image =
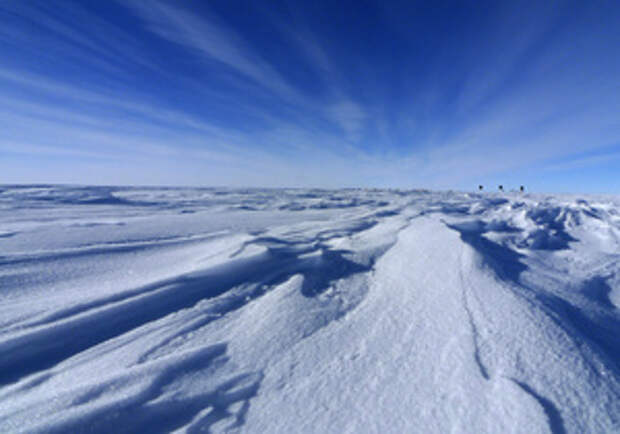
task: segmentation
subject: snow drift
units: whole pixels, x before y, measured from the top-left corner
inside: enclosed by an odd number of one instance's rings
[[[368,190],[258,190],[39,186],[0,186],[0,431],[7,432],[419,432],[521,432],[585,433],[620,432],[620,200],[616,198],[511,194],[477,194]]]

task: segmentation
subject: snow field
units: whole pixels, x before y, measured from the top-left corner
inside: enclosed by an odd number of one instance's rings
[[[612,197],[592,197],[476,194],[366,190],[247,190],[34,186],[2,186],[0,198],[0,432],[398,432],[583,433],[620,432],[620,285],[620,200]]]

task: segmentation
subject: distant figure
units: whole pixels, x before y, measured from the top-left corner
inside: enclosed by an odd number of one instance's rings
[[[499,185],[498,190],[503,192],[504,191],[503,186],[504,185]]]
[[[478,187],[481,192],[483,189],[483,185],[479,185]]]
[[[522,184],[520,187],[520,191],[523,192],[524,192],[524,187]]]

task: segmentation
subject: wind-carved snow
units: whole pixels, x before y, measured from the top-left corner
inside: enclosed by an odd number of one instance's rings
[[[474,194],[376,190],[261,190],[46,186],[0,187],[0,431],[13,432],[520,432],[587,433],[620,432],[620,199],[609,197]]]

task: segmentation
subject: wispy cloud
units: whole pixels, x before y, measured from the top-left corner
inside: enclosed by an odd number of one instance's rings
[[[5,20],[0,28],[0,36],[6,43],[13,44],[24,50],[31,51],[38,56],[53,57],[59,62],[72,62],[98,69],[112,77],[116,76],[128,66],[137,65],[151,69],[161,70],[150,53],[132,34],[122,27],[91,12],[78,2],[69,1],[52,4],[48,2],[35,0],[27,2],[3,2],[0,6],[0,12],[9,14],[18,20]]]
[[[359,140],[363,131],[364,124],[368,117],[362,107],[350,100],[343,100],[331,106],[327,109],[328,117],[342,129],[346,135],[347,139],[355,142]]]
[[[269,64],[251,50],[239,35],[220,24],[214,19],[200,18],[189,12],[169,4],[154,1],[149,3],[139,2],[130,3],[132,7],[145,22],[148,28],[163,38],[180,45],[203,56],[208,60],[218,62],[251,79],[258,85],[266,87],[285,99],[298,99],[299,95]]]

